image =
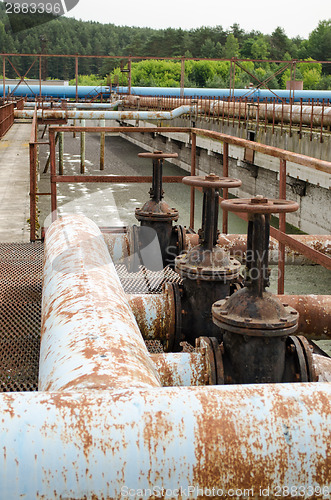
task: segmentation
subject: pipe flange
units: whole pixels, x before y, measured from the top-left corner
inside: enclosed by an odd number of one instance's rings
[[[316,374],[314,369],[313,364],[312,350],[310,344],[304,336],[290,336],[287,340],[287,350],[295,356],[295,364],[299,374],[296,381],[305,382],[316,382],[317,380]]]
[[[216,338],[208,337],[200,337],[196,339],[196,349],[204,349],[206,354],[206,365],[207,385],[224,385],[224,370],[221,349]]]
[[[177,221],[179,217],[179,212],[175,208],[171,208],[164,202],[159,203],[161,211],[156,211],[154,206],[151,206],[152,202],[148,202],[141,208],[136,208],[135,212],[135,216],[138,221],[161,222],[168,222]]]
[[[197,262],[195,265],[190,259],[189,253],[183,253],[175,258],[175,267],[177,272],[184,278],[188,278],[193,280],[216,281],[225,282],[232,281],[238,278],[241,265],[233,256],[228,258],[229,262],[225,265],[218,266],[213,264],[213,261],[210,266]]]
[[[169,312],[171,316],[170,326],[168,333],[167,333],[165,342],[163,342],[163,347],[165,352],[178,352],[181,350],[180,343],[183,339],[182,332],[182,324],[181,303],[181,299],[179,287],[178,283],[166,282],[163,286],[163,290],[167,297],[168,302],[171,306]]]

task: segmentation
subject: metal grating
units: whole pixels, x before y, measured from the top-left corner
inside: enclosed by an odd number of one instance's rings
[[[0,243],[0,392],[15,391],[37,391],[38,377],[40,342],[41,314],[42,276],[43,242],[33,243]],[[124,265],[115,265],[125,293],[161,293],[163,284],[167,281],[181,282],[180,276],[168,267],[161,271],[155,272],[142,267],[135,273],[130,273]],[[146,345],[150,353],[158,353],[163,352],[162,344],[158,341],[147,341]]]
[[[43,246],[39,241],[35,243],[0,243],[0,391],[26,391],[37,390],[40,338],[41,308],[41,290]]]
[[[125,292],[129,294],[157,294],[162,292],[162,287],[165,282],[176,282],[180,284],[182,281],[181,277],[169,267],[167,267],[160,271],[151,271],[140,265],[138,272],[129,272],[124,264],[117,264],[115,267]]]

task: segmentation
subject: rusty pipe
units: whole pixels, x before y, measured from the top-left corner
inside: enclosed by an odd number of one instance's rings
[[[331,382],[331,358],[314,353],[312,354],[313,368],[313,369],[315,373],[316,379],[319,382]]]
[[[126,259],[132,254],[133,248],[130,235],[130,232],[121,234],[115,233],[105,233],[104,237],[111,256],[114,262],[117,263]],[[221,234],[218,239],[218,244],[241,262],[245,260],[246,256],[246,235],[228,234]],[[331,257],[331,235],[291,235],[295,240],[306,245],[311,248]],[[307,265],[311,264],[311,260],[286,246],[285,253],[287,265]],[[278,252],[279,244],[277,240],[271,237],[269,248],[269,264],[274,265],[278,264]],[[184,249],[188,251],[198,244],[199,237],[198,234],[193,234],[185,233]]]
[[[98,120],[104,119],[109,120],[171,120],[178,117],[195,111],[195,106],[181,106],[173,110],[167,112],[157,111],[102,111],[92,110],[88,111],[68,110],[37,110],[37,118],[45,120],[62,120],[75,119]],[[14,110],[14,118],[33,118],[34,110]]]
[[[331,340],[331,295],[278,295],[278,297],[282,303],[285,303],[297,310],[299,314],[299,319],[298,334],[302,334],[311,340],[322,340],[324,339]]]
[[[228,234],[229,235],[221,234],[218,239],[218,244],[222,246],[223,249],[236,257],[241,262],[245,260],[246,256],[246,243],[247,239],[246,235]],[[331,256],[331,235],[290,235],[293,239],[325,254]],[[285,252],[286,260],[286,264],[302,265],[311,264],[310,260],[298,252],[286,247]],[[278,264],[278,257],[279,243],[276,239],[271,237],[269,247],[269,264],[274,265]],[[198,244],[198,240],[199,238],[197,234],[186,234],[186,249],[189,250]]]
[[[151,358],[157,370],[163,387],[198,386],[204,386],[210,384],[210,377],[209,373],[212,368],[208,364],[208,359],[206,356],[206,351],[202,348],[199,352],[183,353],[165,353],[151,354]]]
[[[40,391],[83,389],[108,389],[112,387],[159,387],[160,383],[135,319],[131,310],[102,236],[96,225],[84,216],[73,215],[60,218],[52,224],[46,234],[43,280],[41,342],[39,373],[39,386]]]
[[[137,294],[127,295],[128,302],[132,310],[144,340],[152,340],[157,339],[164,343],[175,334],[176,325],[175,324],[176,311],[175,306],[175,300],[171,287],[166,285],[163,294]]]
[[[143,498],[142,490],[150,490],[146,497],[163,497],[160,488],[168,489],[166,499],[209,497],[211,488],[217,489],[215,495],[236,498],[244,496],[234,491],[247,489],[246,497],[262,498],[261,490],[268,491],[263,497],[274,498],[288,488],[300,486],[307,498],[327,496],[330,486],[330,472],[331,384],[306,384],[234,385],[211,387],[129,389],[65,393],[0,393],[1,431],[0,480],[2,498],[122,498],[130,493],[132,497]]]
[[[218,116],[235,116],[248,119],[256,119],[258,109],[258,115],[261,120],[268,119],[272,124],[272,121],[298,124],[313,125],[320,126],[323,119],[323,125],[327,126],[331,125],[331,107],[327,106],[316,106],[306,105],[274,104],[242,102],[234,102],[204,99],[203,104],[198,106],[198,113],[203,114],[212,114]],[[140,96],[128,96],[123,99],[123,105],[126,107],[157,107],[158,103],[157,98]],[[173,109],[174,103],[174,99],[164,99],[162,102],[163,109]],[[181,98],[180,103],[185,105],[189,105],[194,101],[190,98]]]

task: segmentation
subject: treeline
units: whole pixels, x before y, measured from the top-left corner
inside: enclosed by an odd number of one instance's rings
[[[309,59],[331,61],[331,19],[320,22],[307,39],[288,37],[282,28],[278,27],[270,34],[263,34],[257,31],[246,32],[236,23],[227,31],[220,26],[195,28],[190,30],[172,29],[159,30],[80,21],[70,18],[61,17],[27,30],[13,32],[5,11],[5,4],[0,2],[0,52],[27,53],[66,54],[123,56],[122,65],[126,63],[125,57],[130,55],[155,58],[166,57],[207,58],[226,59],[234,57],[245,59],[289,60],[296,59],[302,60]],[[158,61],[153,63],[146,61],[132,63],[132,84],[137,85],[161,85],[166,86],[179,85],[180,77],[180,62],[170,61]],[[186,61],[185,84],[192,86],[228,86],[229,71],[227,62]],[[84,58],[79,60],[79,74],[84,75],[95,75],[95,80],[100,81],[108,75],[119,74],[119,80],[125,80],[126,74],[120,71],[121,60],[116,59]],[[309,66],[312,73],[308,75],[303,66],[297,69],[296,78],[303,79],[310,88],[331,88],[331,63],[320,66]],[[48,58],[42,69],[43,75],[55,79],[73,79],[75,72],[75,61],[68,58]],[[280,66],[269,61],[268,63],[243,63],[250,65],[250,71],[261,79],[269,78]],[[33,62],[33,58],[21,57],[13,57],[13,63],[21,74],[25,73]],[[241,70],[236,70],[236,86],[248,85],[251,78]],[[33,78],[39,78],[38,64],[34,64],[27,76]],[[12,78],[17,76],[13,68],[7,63],[6,75]],[[283,74],[269,86],[283,86],[284,82]]]

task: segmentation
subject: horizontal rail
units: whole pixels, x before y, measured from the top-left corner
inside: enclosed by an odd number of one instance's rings
[[[104,183],[152,183],[152,176],[134,176],[100,175],[52,175],[51,178],[53,182],[62,183],[78,182],[97,183],[99,182]],[[162,180],[169,183],[180,183],[184,176],[164,176]]]
[[[239,138],[218,132],[201,129],[192,128],[191,132],[201,137],[206,137],[230,144],[246,148],[287,161],[289,161],[321,171],[331,174],[331,162],[288,151],[278,148]]]

